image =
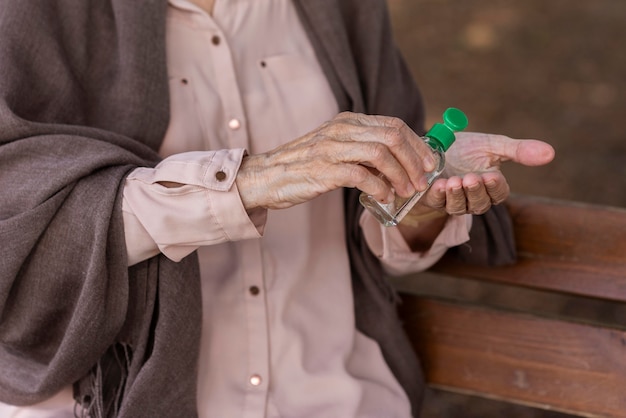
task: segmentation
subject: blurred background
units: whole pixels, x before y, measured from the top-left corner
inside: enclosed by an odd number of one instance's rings
[[[556,158],[548,167],[530,168],[509,164],[503,168],[513,192],[626,208],[626,0],[388,0],[397,41],[423,93],[427,109],[427,127],[438,121],[446,107],[458,107],[466,112],[470,121],[469,130],[503,134],[517,138],[535,138],[547,141],[556,148]],[[569,415],[519,406],[511,406],[495,401],[429,390],[423,418],[563,418]]]
[[[397,40],[422,90],[428,110],[428,126],[439,120],[442,111],[451,106],[458,107],[466,112],[470,121],[469,130],[504,134],[517,138],[535,138],[547,141],[556,148],[556,160],[544,168],[528,168],[506,165],[504,169],[515,192],[626,207],[626,1],[619,0],[389,0]]]

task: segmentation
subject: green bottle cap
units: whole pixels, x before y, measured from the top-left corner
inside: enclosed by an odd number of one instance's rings
[[[424,135],[440,143],[444,151],[448,150],[455,140],[455,132],[463,130],[468,124],[468,120],[465,114],[461,110],[454,108],[447,108],[443,114],[443,124],[439,123],[434,124],[433,127]]]

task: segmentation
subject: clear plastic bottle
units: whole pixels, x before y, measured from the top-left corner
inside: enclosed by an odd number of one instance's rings
[[[455,132],[463,130],[468,125],[468,120],[465,114],[461,110],[454,108],[448,108],[443,114],[443,124],[437,123],[426,133],[422,139],[432,148],[435,161],[436,167],[433,171],[425,173],[427,178],[429,187],[445,168],[445,153],[455,140]],[[373,214],[375,218],[385,226],[395,226],[399,224],[404,217],[412,208],[426,191],[418,192],[409,198],[403,198],[396,195],[394,201],[386,204],[377,201],[373,196],[363,193],[360,196],[360,203]]]

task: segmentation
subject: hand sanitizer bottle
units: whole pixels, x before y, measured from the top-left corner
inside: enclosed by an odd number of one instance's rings
[[[455,132],[463,130],[468,125],[468,120],[465,114],[461,110],[454,108],[448,108],[443,114],[443,124],[437,123],[426,133],[422,139],[432,148],[435,161],[436,167],[433,171],[425,173],[428,181],[428,187],[430,187],[434,181],[441,173],[445,166],[445,153],[455,140]],[[394,201],[384,204],[377,201],[370,195],[363,193],[360,196],[360,203],[366,208],[371,211],[375,218],[385,226],[395,226],[399,224],[404,217],[412,208],[426,191],[417,192],[409,198],[403,198],[396,195]]]

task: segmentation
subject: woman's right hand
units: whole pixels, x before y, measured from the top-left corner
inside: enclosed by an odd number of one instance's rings
[[[428,188],[424,172],[434,169],[434,162],[430,148],[404,122],[397,118],[344,112],[307,134],[268,152],[244,157],[236,182],[244,206],[249,210],[256,208],[276,209],[287,208],[310,200],[326,192],[343,187],[355,187],[384,203],[393,200],[392,186],[400,196],[409,197],[417,190],[422,191]],[[389,182],[379,177],[381,172]]]

